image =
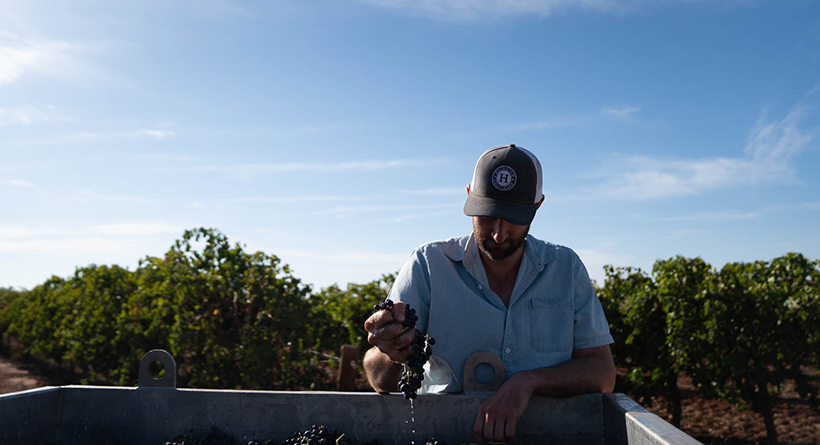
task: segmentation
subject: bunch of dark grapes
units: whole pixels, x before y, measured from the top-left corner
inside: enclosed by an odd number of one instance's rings
[[[330,433],[325,426],[319,426],[313,425],[311,428],[302,432],[298,432],[287,438],[281,445],[352,445],[344,439],[344,434]],[[232,437],[213,426],[212,426],[205,437],[197,440],[192,437],[192,433],[178,435],[173,441],[164,442],[159,445],[237,445],[239,442]],[[273,439],[263,440],[258,440],[242,441],[241,444],[252,445],[277,445]],[[432,438],[424,445],[447,445],[446,443]],[[128,445],[128,442],[117,442],[113,445]],[[365,445],[380,445],[376,442],[371,442]]]
[[[388,310],[392,309],[393,305],[393,304],[392,300],[388,299],[385,300],[378,303],[373,306],[373,310],[377,312],[380,310]]]
[[[287,438],[281,445],[331,445],[344,444],[345,442],[341,441],[342,436],[335,433],[330,433],[325,426],[319,426],[313,425],[311,428],[302,432],[298,432]]]
[[[212,426],[204,438],[196,440],[192,437],[191,433],[178,435],[173,441],[163,443],[162,445],[237,445],[236,440],[215,426]]]
[[[399,385],[399,389],[404,395],[406,399],[415,399],[418,391],[424,378],[424,366],[432,354],[432,350],[431,345],[435,345],[435,339],[417,330],[414,336],[413,341],[410,347],[413,353],[408,359],[405,369],[402,373]],[[415,310],[408,305],[405,305],[405,319],[402,325],[409,329],[414,329],[418,318]],[[373,306],[375,311],[392,309],[393,303],[389,298]]]

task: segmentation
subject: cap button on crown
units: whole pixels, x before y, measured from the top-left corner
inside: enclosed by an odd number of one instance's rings
[[[509,148],[516,148],[516,146],[517,145],[513,144],[508,145],[511,147]]]

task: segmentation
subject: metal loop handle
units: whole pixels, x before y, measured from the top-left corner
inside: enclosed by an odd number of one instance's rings
[[[160,349],[156,349],[148,352],[143,356],[139,363],[138,380],[138,386],[141,388],[145,387],[152,388],[167,388],[176,389],[176,364],[174,358],[167,351]],[[155,361],[159,361],[165,367],[165,372],[163,376],[159,378],[155,378],[151,375],[150,366]]]
[[[499,389],[505,380],[506,374],[506,368],[501,358],[494,354],[489,352],[478,352],[469,357],[464,365],[463,384],[463,389],[465,393],[472,392],[493,392]],[[492,381],[487,383],[483,383],[478,380],[475,375],[476,368],[480,365],[485,363],[493,367],[494,371],[494,377]]]

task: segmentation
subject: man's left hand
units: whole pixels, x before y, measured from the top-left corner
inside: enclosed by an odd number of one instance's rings
[[[516,433],[516,427],[519,420],[528,406],[532,391],[531,386],[527,382],[523,373],[514,375],[502,385],[490,399],[480,406],[474,427],[475,437],[479,445],[485,445],[487,441],[498,442],[508,442],[512,444],[517,444]]]

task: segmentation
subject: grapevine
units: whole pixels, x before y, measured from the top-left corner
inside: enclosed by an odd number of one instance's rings
[[[435,339],[423,333],[416,330],[413,340],[410,346],[413,353],[408,359],[401,377],[399,384],[399,389],[408,400],[415,399],[418,391],[424,378],[424,366],[427,362],[432,354],[432,350],[431,346],[435,344]],[[418,320],[415,309],[411,309],[410,305],[405,304],[405,317],[403,325],[406,329],[414,329]],[[373,306],[375,311],[384,310],[389,310],[393,308],[393,302],[389,298]]]

